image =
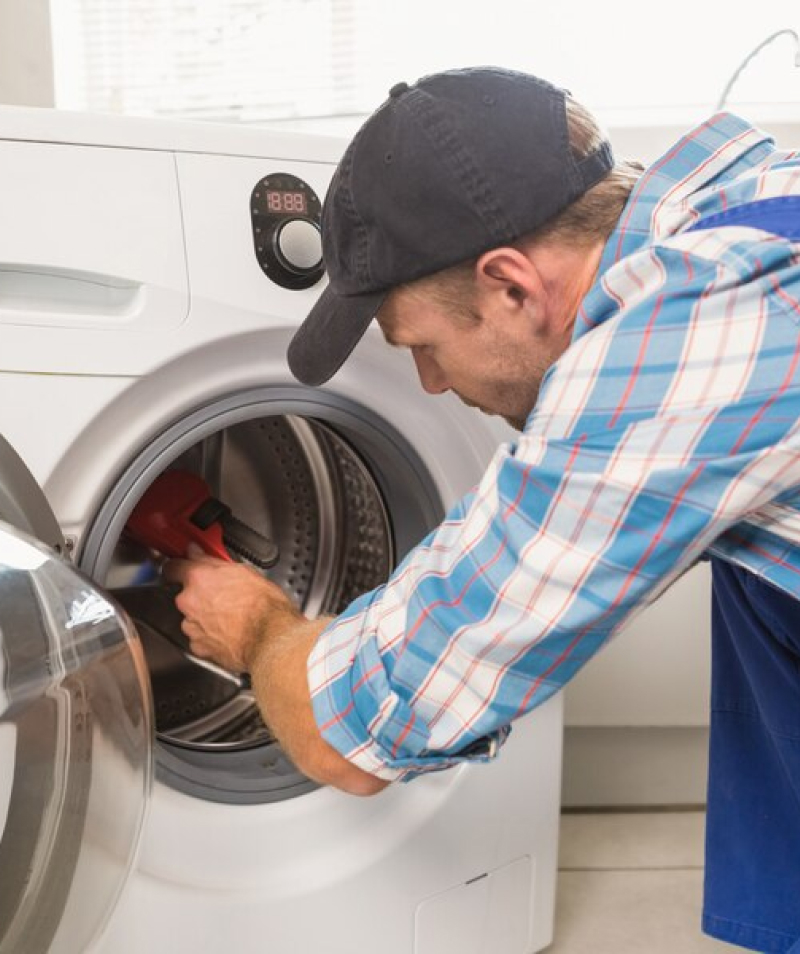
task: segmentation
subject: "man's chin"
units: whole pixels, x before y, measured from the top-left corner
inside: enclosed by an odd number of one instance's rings
[[[484,415],[494,417],[499,417],[513,428],[519,432],[523,431],[527,421],[527,417],[521,418],[519,417],[506,415],[499,411],[495,411],[484,408],[477,405],[468,405],[478,410]]]
[[[520,418],[503,415],[501,415],[504,421],[514,429],[519,432],[523,432],[528,418]]]
[[[521,432],[524,430],[529,414],[523,417],[513,416],[505,414],[500,410],[494,410],[487,408],[468,400],[458,393],[457,396],[462,403],[471,409],[477,410],[484,415],[494,417],[499,417],[517,431]]]

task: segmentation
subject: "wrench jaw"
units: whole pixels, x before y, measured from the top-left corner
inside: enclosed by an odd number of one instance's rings
[[[277,544],[256,531],[235,517],[229,512],[221,521],[223,533],[223,541],[227,548],[238,556],[261,570],[267,571],[280,561],[280,551]]]
[[[193,524],[205,532],[217,523],[222,528],[222,541],[228,550],[262,570],[268,570],[280,560],[280,551],[275,543],[234,516],[229,506],[216,498],[209,496],[190,517]]]
[[[226,504],[211,496],[208,486],[202,478],[188,471],[172,470],[161,474],[145,493],[135,508],[126,526],[127,533],[134,540],[169,557],[184,557],[189,543],[199,544],[205,552],[222,559],[232,560],[229,550],[261,570],[267,570],[276,565],[281,556],[277,544],[234,516]]]

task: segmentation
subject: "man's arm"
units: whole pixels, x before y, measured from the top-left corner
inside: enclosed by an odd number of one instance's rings
[[[255,694],[265,721],[297,768],[312,780],[329,785],[353,795],[366,796],[378,793],[389,784],[350,763],[322,738],[313,715],[307,677],[307,659],[320,634],[330,620],[303,620],[281,631],[265,634],[255,642],[249,654],[248,665]]]
[[[168,560],[163,569],[164,580],[179,583],[184,587],[176,599],[177,608],[184,614],[183,628],[197,657],[213,659],[231,672],[250,672],[255,698],[269,728],[298,769],[313,780],[356,795],[374,795],[389,784],[351,764],[322,738],[313,715],[307,677],[307,660],[312,647],[330,619],[307,620],[294,606],[282,590],[249,567],[212,558],[193,547],[190,560]]]

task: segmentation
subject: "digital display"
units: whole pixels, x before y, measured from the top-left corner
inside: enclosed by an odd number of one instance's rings
[[[268,211],[273,213],[306,215],[308,211],[306,194],[301,191],[275,190],[266,190],[266,199]]]

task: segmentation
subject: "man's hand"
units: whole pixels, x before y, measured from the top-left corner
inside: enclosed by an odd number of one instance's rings
[[[321,737],[315,720],[307,680],[307,659],[318,637],[330,619],[308,620],[279,588],[250,567],[213,558],[193,548],[188,560],[169,560],[161,571],[165,580],[183,585],[175,606],[184,614],[183,629],[196,656],[213,660],[232,672],[249,672],[257,703],[266,723],[299,770],[312,779],[356,795],[374,795],[389,784],[351,764]]]
[[[281,589],[250,567],[217,559],[192,548],[190,552],[192,559],[170,560],[164,565],[162,576],[167,581],[181,584],[183,588],[176,599],[176,605],[184,617],[182,628],[191,645],[191,651],[200,658],[210,659],[229,671],[239,673],[251,670],[253,656],[259,641],[270,633],[282,632],[306,620]]]

